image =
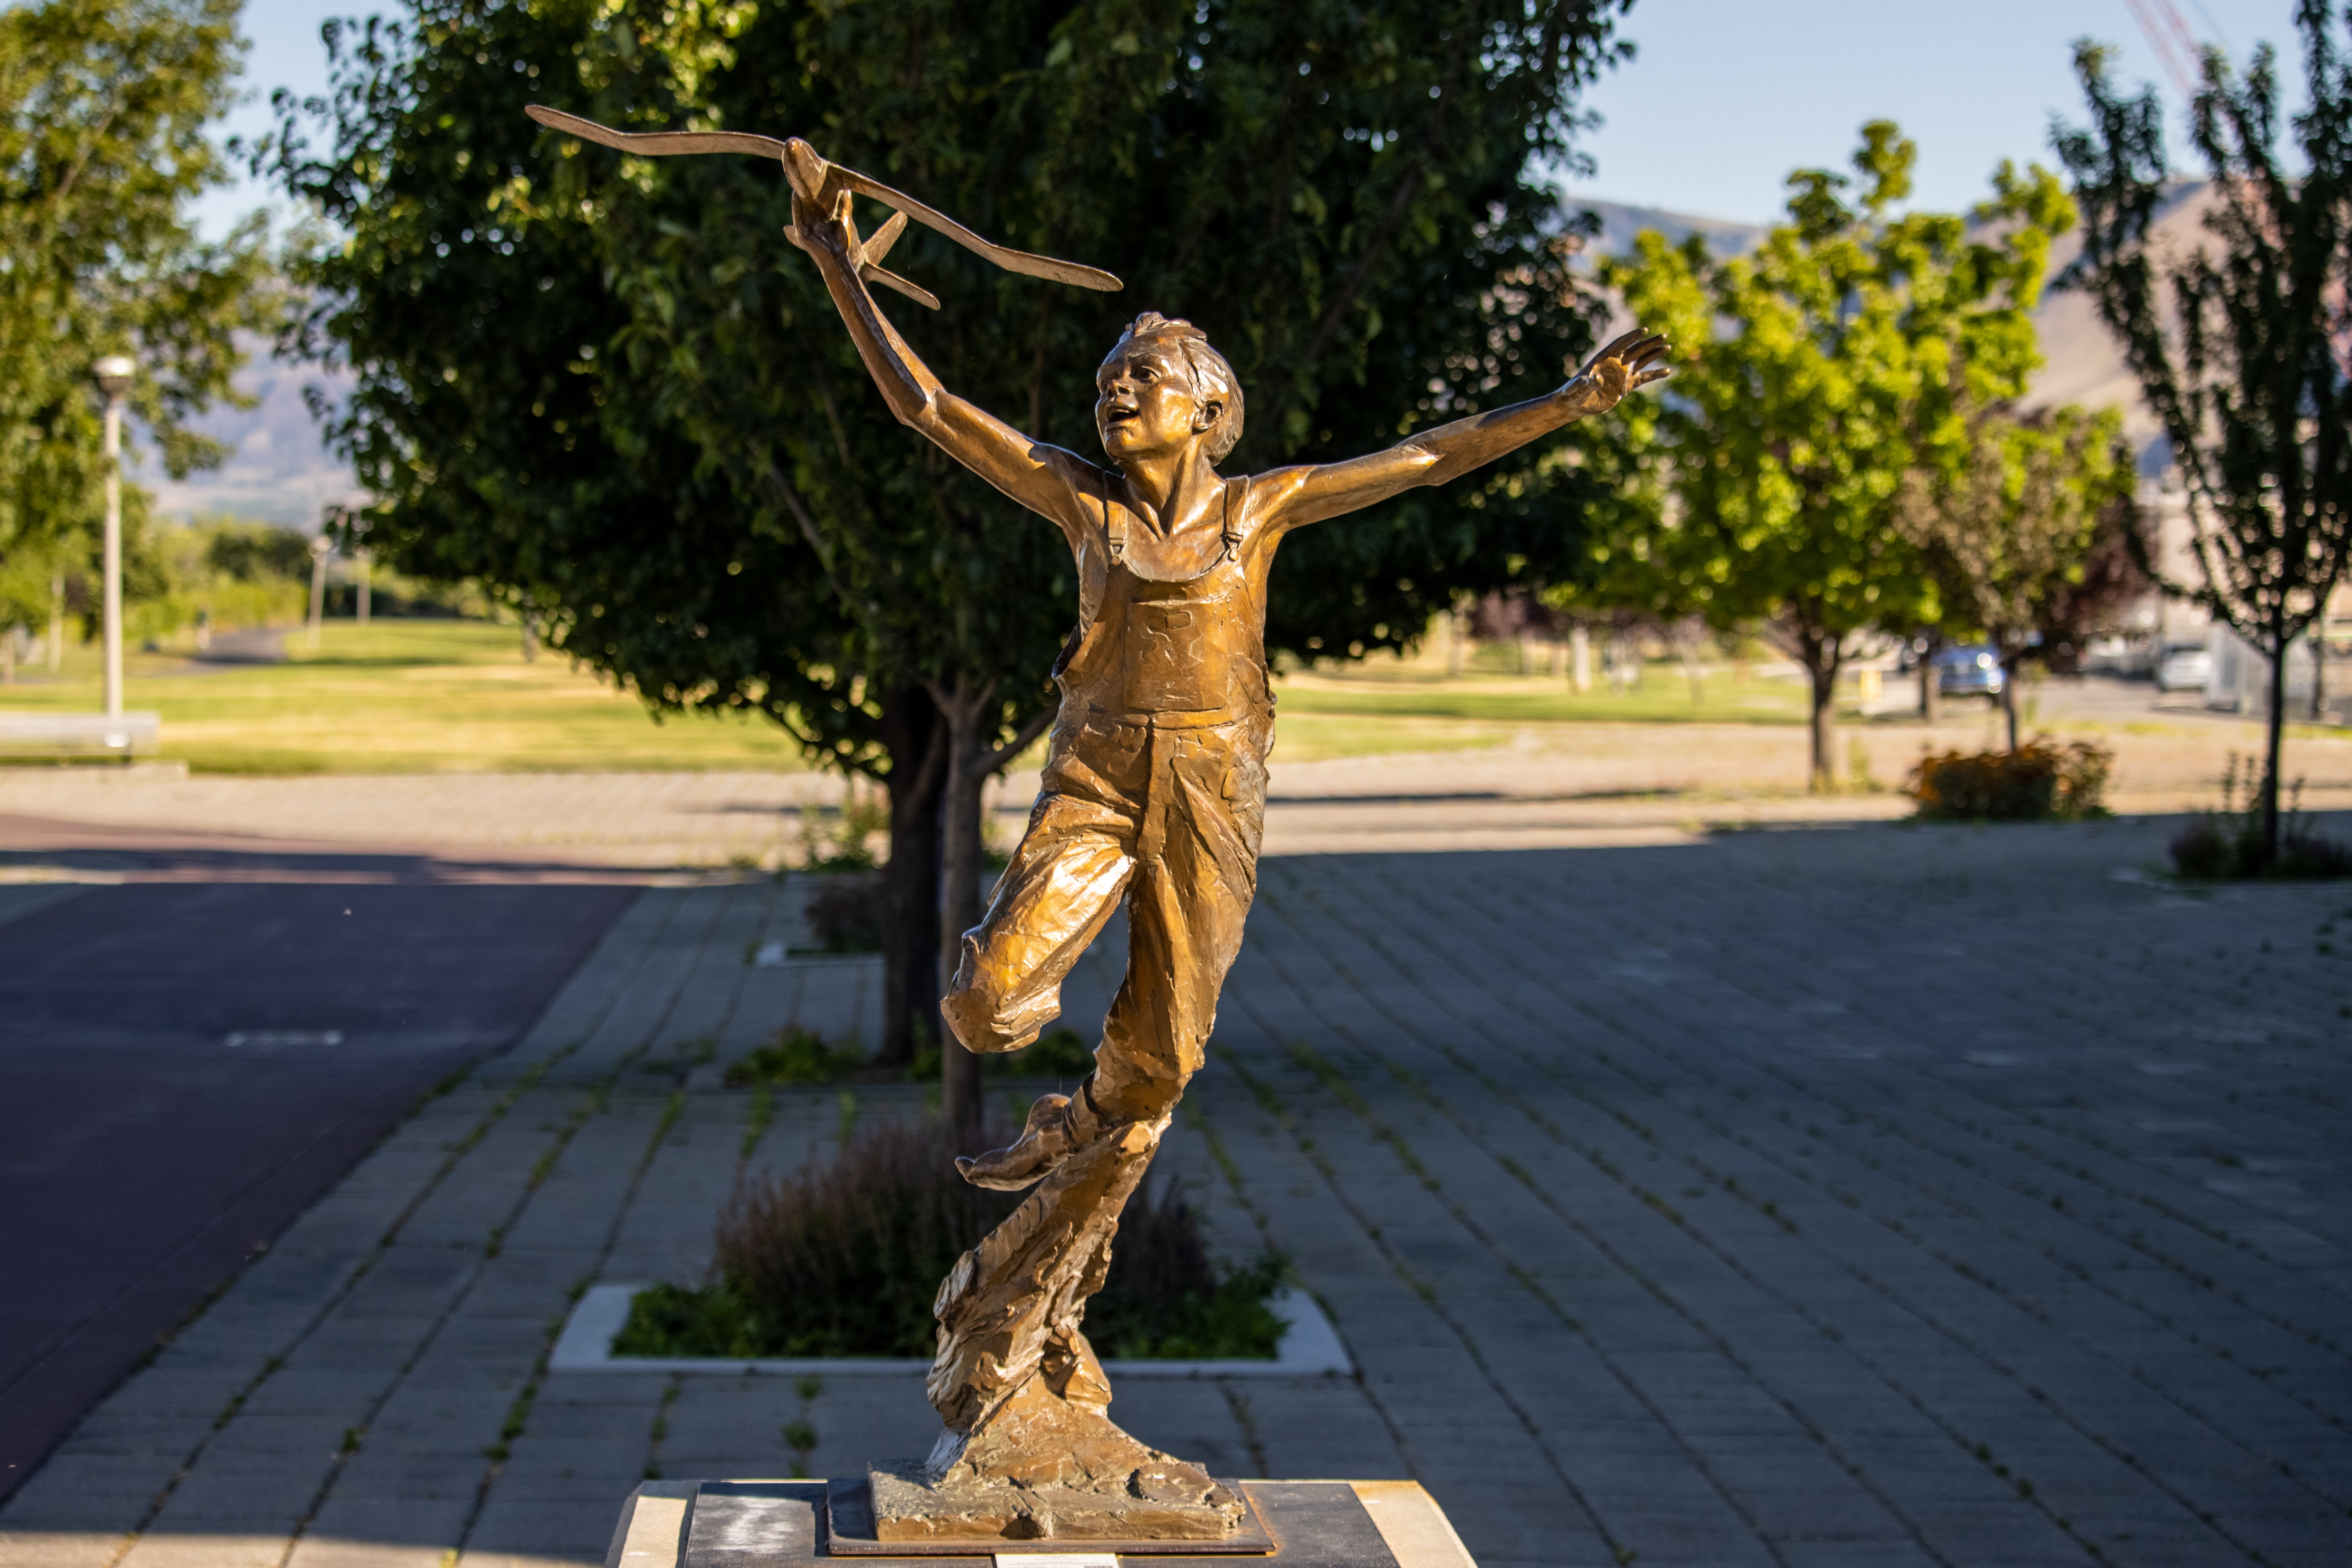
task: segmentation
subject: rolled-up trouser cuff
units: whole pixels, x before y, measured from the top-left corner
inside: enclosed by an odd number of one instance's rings
[[[969,1050],[978,1054],[997,1054],[1020,1049],[1035,1041],[1046,1023],[1060,1013],[1057,989],[1032,1001],[1028,1006],[1007,1012],[982,976],[979,951],[973,933],[962,938],[961,960],[940,1010],[953,1035]]]

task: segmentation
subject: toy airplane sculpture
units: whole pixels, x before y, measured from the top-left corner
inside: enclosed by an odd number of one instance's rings
[[[797,194],[823,212],[831,212],[841,192],[855,192],[895,208],[894,216],[859,247],[858,272],[866,280],[882,285],[936,310],[940,301],[926,289],[882,268],[881,262],[911,217],[1006,270],[1101,291],[1121,290],[1122,280],[1107,271],[996,245],[925,205],[855,170],[825,162],[805,141],[733,132],[622,132],[573,115],[531,104],[526,111],[536,122],[553,130],[634,154],[657,155],[739,153],[780,160]]]

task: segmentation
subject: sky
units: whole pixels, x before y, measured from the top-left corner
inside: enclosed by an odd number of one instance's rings
[[[1585,143],[1599,166],[1592,179],[1573,182],[1572,194],[1711,217],[1764,223],[1779,214],[1787,172],[1799,166],[1843,166],[1866,120],[1894,118],[1920,146],[1914,207],[1959,211],[1984,198],[2000,160],[2052,162],[2047,141],[2053,112],[2079,119],[2082,100],[2071,69],[2071,41],[2086,36],[2118,46],[2124,80],[2155,79],[2176,108],[2179,102],[2126,0],[1637,0],[1621,32],[1639,48],[1636,60],[1609,72],[1586,99],[1606,121]],[[368,9],[349,0],[247,0],[247,98],[228,126],[251,136],[269,128],[268,90],[323,91],[327,71],[319,25],[329,16]],[[2170,0],[2190,31],[2243,61],[2258,40],[2272,40],[2292,68],[2294,0]],[[247,184],[207,197],[201,216],[214,235],[268,197]]]
[[[1913,207],[1922,210],[1962,211],[1989,195],[1991,173],[2003,159],[2055,166],[2048,138],[2053,113],[2079,121],[2084,101],[2072,70],[2072,41],[2085,36],[2117,47],[2116,75],[2129,84],[2153,79],[2174,111],[2168,126],[2176,165],[2188,163],[2179,134],[2182,104],[2126,0],[1636,0],[1621,30],[1638,48],[1637,59],[1611,72],[1586,97],[1606,123],[1584,143],[1599,166],[1593,177],[1570,185],[1574,195],[1759,224],[1780,216],[1787,172],[1799,167],[1846,167],[1863,122],[1891,118],[1919,145]],[[2294,0],[2174,0],[2174,8],[2200,42],[2219,44],[2242,65],[2259,40],[2272,41],[2290,76],[2295,68]]]

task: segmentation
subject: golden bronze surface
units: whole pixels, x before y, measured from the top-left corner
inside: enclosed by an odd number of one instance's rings
[[[1087,1079],[1074,1094],[1038,1100],[1015,1144],[957,1165],[976,1184],[1033,1193],[952,1270],[936,1297],[940,1347],[926,1388],[947,1429],[922,1465],[877,1468],[873,1500],[880,1540],[1217,1540],[1243,1517],[1239,1500],[1200,1468],[1139,1444],[1107,1418],[1111,1392],[1081,1327],[1087,1300],[1104,1283],[1120,1212],[1141,1181],[1190,1077],[1202,1066],[1223,980],[1238,953],[1255,883],[1275,709],[1263,643],[1266,584],[1276,548],[1288,532],[1470,471],[1666,375],[1664,339],[1635,331],[1615,340],[1553,395],[1433,428],[1365,458],[1227,479],[1214,469],[1240,435],[1245,400],[1230,366],[1196,328],[1149,312],[1136,319],[1098,370],[1096,423],[1109,468],[1036,441],[945,389],[876,306],[867,281],[938,301],[877,264],[908,216],[1014,270],[1096,289],[1119,287],[1108,273],[996,247],[909,198],[820,158],[803,142],[715,132],[633,137],[534,107],[540,122],[631,152],[748,151],[780,158],[795,192],[790,239],[814,258],[865,363],[896,416],[1063,533],[1079,569],[1079,624],[1054,672],[1063,691],[1038,800],[981,925],[967,933],[942,1014],[961,1042],[979,1054],[1020,1049],[1059,1013],[1059,984],[1122,901],[1129,914],[1129,961]],[[898,209],[875,238],[861,241],[852,219],[855,193]]]
[[[941,1285],[940,1346],[927,1390],[948,1428],[919,1478],[877,1472],[877,1529],[906,1538],[1215,1538],[1241,1517],[1236,1500],[1201,1469],[1145,1447],[1108,1420],[1109,1387],[1080,1327],[1087,1300],[1104,1281],[1122,1206],[1139,1184],[1190,1077],[1202,1066],[1223,979],[1238,953],[1255,883],[1275,710],[1263,641],[1266,582],[1277,545],[1289,530],[1372,505],[1415,485],[1443,483],[1666,375],[1664,340],[1637,331],[1622,336],[1551,396],[1442,426],[1370,457],[1229,479],[1213,468],[1238,438],[1244,400],[1229,367],[1195,328],[1145,313],[1101,365],[1095,417],[1109,468],[1035,441],[943,388],[874,304],[846,191],[828,191],[795,173],[794,242],[814,258],[863,359],[896,415],[1007,495],[1060,527],[1079,569],[1079,625],[1055,670],[1063,697],[1031,822],[979,927],[968,933],[942,1013],[960,1041],[975,1053],[1020,1049],[1059,1013],[1059,984],[1118,906],[1129,911],[1129,961],[1088,1078],[1073,1095],[1038,1101],[1018,1142],[958,1166],[983,1186],[1036,1189]]]

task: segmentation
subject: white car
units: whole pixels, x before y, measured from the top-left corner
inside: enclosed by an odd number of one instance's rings
[[[2204,644],[2180,644],[2167,647],[2158,665],[2155,679],[2159,692],[2206,689],[2211,674],[2211,657]]]

